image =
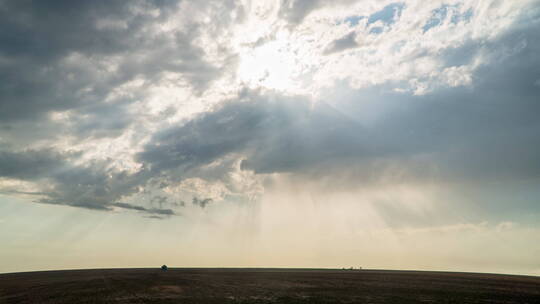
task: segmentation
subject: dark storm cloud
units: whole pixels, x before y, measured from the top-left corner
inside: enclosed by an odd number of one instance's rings
[[[242,164],[244,169],[251,169],[259,173],[288,172],[298,172],[330,162],[335,164],[348,160],[374,159],[391,155],[398,155],[406,153],[399,143],[392,141],[395,135],[390,140],[374,136],[377,129],[367,128],[360,123],[342,114],[334,108],[324,104],[311,105],[308,101],[300,98],[291,98],[261,95],[256,92],[246,91],[240,101],[231,101],[212,112],[203,115],[184,125],[167,130],[157,135],[154,139],[139,156],[139,160],[144,163],[154,172],[179,171],[186,174],[233,153],[239,153],[248,157]]]
[[[74,118],[74,123],[73,132],[79,136],[82,139],[90,137],[96,138],[105,137],[114,137],[122,134],[125,128],[129,126],[132,122],[132,118],[128,111],[128,105],[124,102],[114,104],[98,104],[86,107],[83,116]]]
[[[238,102],[234,100],[214,111],[199,116],[183,125],[165,130],[155,135],[153,139],[143,152],[139,154],[138,159],[149,166],[150,170],[157,172],[171,168],[181,168],[184,172],[202,166],[229,153],[244,150],[249,143],[266,127],[274,127],[273,118],[283,120],[279,115],[287,115],[287,103],[273,104],[266,102]],[[256,94],[248,97],[260,99]],[[268,120],[272,121],[270,125],[265,125]],[[295,103],[290,102],[292,109]],[[273,130],[268,129],[270,135]],[[245,94],[251,94],[247,90]]]
[[[54,173],[48,178],[52,185],[45,198],[38,201],[42,203],[66,205],[91,209],[110,210],[121,198],[139,192],[139,186],[145,184],[147,180],[144,170],[135,174],[131,174],[125,171],[116,171],[107,168],[106,164],[94,162],[83,166],[73,166],[59,172]]]
[[[217,35],[231,19],[229,14],[236,4],[232,1],[216,2],[212,9],[217,10],[212,29],[203,28],[198,20],[185,21],[186,26],[165,33],[156,31],[155,26],[162,22],[171,21],[172,14],[178,12],[180,1],[111,1],[107,0],[87,1],[20,1],[0,0],[0,146],[0,177],[31,182],[44,191],[30,192],[40,197],[38,202],[112,211],[113,207],[137,210],[126,205],[118,205],[121,198],[137,192],[153,177],[143,168],[138,174],[111,169],[108,160],[96,161],[83,161],[79,158],[83,153],[61,153],[52,148],[28,149],[38,142],[52,142],[72,135],[81,140],[120,136],[137,119],[130,106],[145,99],[144,89],[131,89],[125,94],[118,94],[117,88],[136,79],[143,79],[143,86],[159,83],[163,73],[170,72],[180,75],[194,92],[200,93],[223,72],[224,66],[219,67],[204,60],[205,50],[192,42],[208,30]],[[169,209],[146,208],[140,212],[169,215]],[[63,121],[50,120],[52,111],[67,111]],[[209,14],[215,13],[205,7],[207,2],[196,7]],[[2,189],[11,193],[18,190]]]
[[[56,1],[52,2],[36,1],[7,1],[0,3],[2,29],[1,33],[2,51],[3,55],[10,55],[29,59],[35,62],[53,61],[62,57],[73,50],[94,54],[113,53],[120,51],[129,45],[129,34],[135,34],[142,24],[139,16],[133,15],[129,10],[134,6],[121,1]],[[96,21],[101,18],[109,18],[120,21],[126,21],[130,24],[125,28],[99,29]]]
[[[476,80],[474,87],[442,88],[433,93],[421,96],[391,92],[389,87],[380,87],[352,92],[348,99],[337,102],[313,104],[299,97],[286,97],[246,90],[237,100],[230,101],[211,112],[203,114],[183,125],[166,130],[156,135],[139,156],[139,160],[156,172],[175,170],[187,173],[233,154],[244,155],[242,167],[260,173],[282,172],[328,174],[334,171],[355,171],[356,181],[384,178],[389,174],[408,180],[436,178],[458,182],[473,181],[534,179],[540,177],[540,123],[537,117],[540,112],[538,100],[540,89],[535,83],[540,77],[540,61],[536,55],[540,50],[540,42],[533,29],[518,28],[490,45],[492,64],[480,67],[474,76]],[[470,52],[470,46],[464,46],[463,52]]]
[[[38,179],[46,176],[64,166],[66,158],[73,156],[74,155],[59,153],[53,150],[27,150],[25,151],[0,151],[0,177],[5,177],[21,179]]]
[[[154,32],[151,27],[157,23],[166,21],[178,8],[179,1],[53,1],[0,1],[0,126],[22,132],[29,128],[24,125],[43,124],[48,121],[47,113],[70,110],[74,127],[61,131],[84,137],[93,136],[97,137],[116,136],[133,122],[128,106],[144,97],[140,91],[132,90],[129,97],[112,95],[115,89],[139,76],[147,83],[158,82],[164,72],[180,73],[194,91],[201,92],[211,82],[221,75],[224,67],[218,67],[204,60],[205,50],[193,44],[193,39],[201,34],[200,26],[196,23],[177,30],[172,35]],[[111,70],[110,66],[118,66]]]
[[[145,183],[147,179],[144,171],[134,174],[130,174],[124,171],[116,171],[108,168],[106,162],[91,162],[85,165],[74,165],[72,160],[76,160],[80,153],[60,153],[51,149],[41,150],[0,151],[0,177],[16,179],[30,182],[41,183],[45,185],[42,192],[31,192],[30,194],[41,196],[37,201],[41,203],[65,205],[90,209],[105,210],[110,210],[120,198],[138,191],[138,186]],[[149,209],[142,211],[157,213],[159,209]]]
[[[3,121],[12,119],[31,118],[51,110],[61,110],[80,107],[86,102],[94,102],[76,95],[77,91],[94,82],[87,70],[64,66],[61,61],[74,52],[94,56],[113,55],[131,49],[136,41],[132,41],[148,17],[138,16],[129,10],[134,6],[122,1],[57,1],[53,2],[33,1],[2,1],[0,8],[0,53],[3,57],[0,75],[1,90],[0,117]],[[99,28],[98,22],[107,19],[126,22],[126,28]],[[95,95],[96,99],[103,98],[106,92],[98,89]],[[76,74],[75,80],[67,77],[69,73]]]

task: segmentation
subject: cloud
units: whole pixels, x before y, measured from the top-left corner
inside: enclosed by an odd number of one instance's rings
[[[5,177],[21,179],[38,179],[47,176],[53,172],[62,168],[65,164],[65,159],[73,156],[73,154],[67,153],[60,153],[50,149],[44,150],[7,151],[0,151],[0,176]]]
[[[537,178],[540,171],[538,158],[540,146],[536,144],[540,128],[534,117],[540,110],[535,102],[538,88],[533,85],[538,76],[526,66],[540,66],[534,55],[540,43],[534,36],[520,30],[522,39],[527,39],[527,46],[495,64],[479,68],[472,77],[477,80],[473,87],[448,87],[423,96],[393,92],[388,85],[360,90],[342,89],[353,93],[344,100],[312,103],[309,99],[299,96],[283,96],[270,92],[246,90],[238,98],[225,102],[211,111],[204,113],[185,123],[157,133],[137,159],[146,164],[152,172],[179,172],[180,176],[196,175],[197,170],[232,155],[242,159],[242,170],[252,170],[257,174],[315,172],[319,175],[351,171],[357,182],[385,179],[389,176],[405,180],[418,180],[478,181]],[[508,33],[492,44],[501,47],[514,44],[515,33]],[[453,52],[467,51],[469,45],[462,48]]]
[[[138,191],[137,187],[145,181],[144,172],[130,174],[125,171],[117,171],[107,167],[107,163],[99,162],[94,162],[84,165],[76,165],[75,162],[81,154],[77,153],[62,153],[48,149],[43,150],[5,151],[0,152],[0,177],[31,182],[37,191],[18,191],[22,194],[30,194],[42,197],[36,200],[41,203],[64,205],[99,210],[109,210],[121,197]]]
[[[325,56],[326,55],[333,53],[342,51],[347,49],[354,48],[358,46],[358,44],[356,40],[356,33],[353,31],[341,38],[334,40],[330,45],[329,44],[324,52]]]
[[[217,203],[223,200],[249,201],[262,192],[272,176],[287,175],[306,180],[324,180],[337,188],[395,181],[450,183],[529,180],[537,179],[540,171],[538,136],[538,74],[540,43],[537,36],[538,14],[524,9],[531,3],[475,6],[465,0],[458,5],[424,4],[413,1],[402,2],[308,1],[282,1],[275,10],[244,6],[235,1],[186,2],[182,1],[117,1],[37,3],[22,1],[2,1],[0,11],[0,192],[37,197],[38,202],[101,210],[127,209],[155,216],[171,215],[193,197],[206,197]],[[263,87],[268,84],[241,74],[237,65],[249,56],[270,79],[290,78],[275,90]],[[197,199],[193,204],[204,208],[210,201]],[[27,183],[18,189],[16,182]]]
[[[301,24],[306,17],[311,13],[316,10],[324,7],[328,7],[345,5],[354,3],[356,1],[350,0],[329,1],[321,0],[281,0],[280,7],[279,6],[278,16],[283,19],[287,21],[289,25],[294,26]]]
[[[237,20],[228,14],[237,9],[234,1],[211,1],[204,4],[191,4],[180,1],[141,1],[128,3],[117,1],[97,1],[90,3],[78,1],[63,1],[52,3],[34,3],[30,1],[1,1],[0,6],[0,144],[0,177],[11,184],[1,191],[21,194],[40,193],[40,203],[59,204],[94,209],[107,210],[122,197],[137,193],[151,177],[131,161],[131,149],[147,136],[146,131],[155,121],[176,114],[176,109],[170,107],[154,114],[147,110],[157,97],[150,93],[174,83],[175,89],[182,88],[189,94],[200,96],[211,83],[234,68],[235,60],[227,48],[227,43],[207,38],[227,35],[228,25]],[[13,189],[13,180],[19,180],[40,190]],[[203,22],[208,16],[212,16],[213,24]],[[175,100],[166,100],[171,105]]]
[[[122,203],[118,202],[120,203],[115,203],[111,204],[112,207],[116,207],[124,209],[127,209],[139,211],[145,213],[161,215],[172,216],[170,215],[175,215],[175,212],[171,209],[148,208],[147,208],[126,203]],[[155,215],[151,218],[156,218],[156,216]]]
[[[208,204],[212,203],[212,199],[211,198],[201,199],[194,197],[192,201],[192,204],[200,207],[204,209]]]
[[[311,1],[307,0],[282,0],[281,3],[279,14],[282,18],[286,19],[289,23],[293,24],[297,24],[301,23],[306,16],[312,11],[315,10],[322,1],[316,0]]]
[[[150,86],[162,83],[164,77],[175,77],[175,81],[197,93],[204,91],[210,83],[220,77],[230,63],[230,59],[210,59],[206,53],[210,46],[203,47],[193,42],[207,33],[207,29],[196,21],[178,15],[181,1],[140,1],[128,3],[120,1],[95,1],[90,4],[79,1],[61,1],[54,4],[36,3],[28,1],[3,1],[0,10],[0,126],[22,132],[26,125],[42,124],[55,125],[65,133],[83,138],[92,137],[119,137],[135,120],[132,105],[146,99],[146,89]],[[164,28],[181,17],[184,22],[170,29]],[[206,11],[205,7],[192,7],[192,15],[197,10]],[[50,118],[57,113],[61,113],[59,121]],[[227,57],[226,48],[220,46],[222,54]],[[231,22],[221,18],[218,22]]]
[[[143,218],[154,219],[158,219],[160,220],[165,218],[160,216],[150,215],[152,216],[146,216]]]
[[[105,97],[103,87],[82,95],[78,91],[93,85],[96,79],[92,73],[97,72],[95,67],[83,65],[87,55],[104,57],[122,52],[131,44],[130,40],[142,25],[130,11],[130,7],[119,2],[96,2],[93,6],[79,2],[61,2],[54,4],[36,4],[26,1],[4,1],[0,11],[2,23],[0,35],[1,53],[4,58],[0,78],[3,84],[1,89],[2,121],[25,118],[33,118],[50,110],[61,110],[81,107],[90,98],[101,99]],[[124,20],[130,25],[125,28],[99,29],[96,25],[99,17]],[[74,63],[70,58],[82,60]]]

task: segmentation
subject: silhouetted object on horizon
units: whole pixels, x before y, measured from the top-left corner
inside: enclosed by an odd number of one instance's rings
[[[168,267],[166,265],[162,265],[161,268],[162,271],[167,271],[168,269]]]

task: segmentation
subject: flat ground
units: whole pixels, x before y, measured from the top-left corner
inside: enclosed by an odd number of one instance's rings
[[[221,303],[489,303],[540,303],[540,277],[462,273],[362,270],[358,271],[344,270],[250,269],[173,269],[163,272],[158,269],[109,269],[97,270],[54,271],[4,274],[0,274],[0,303]]]

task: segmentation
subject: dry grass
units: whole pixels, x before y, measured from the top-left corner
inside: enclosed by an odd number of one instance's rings
[[[0,303],[221,303],[440,303],[540,303],[540,278],[536,277],[482,274],[433,272],[389,271],[364,270],[360,271],[338,270],[251,269],[169,269],[166,273],[156,269],[119,269],[115,270],[89,270],[18,273],[0,275]]]

